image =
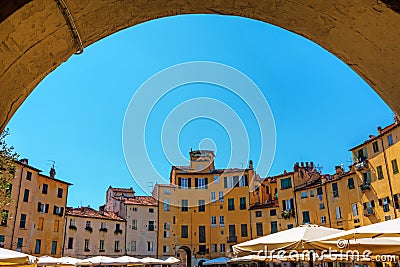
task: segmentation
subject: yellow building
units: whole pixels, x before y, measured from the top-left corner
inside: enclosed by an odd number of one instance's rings
[[[101,209],[98,211],[88,207],[80,207],[78,208],[68,208],[66,214],[67,225],[66,225],[63,256],[69,256],[79,258],[84,258],[96,256],[111,256],[116,257],[126,255],[125,239],[126,233],[126,224],[125,220],[114,213],[105,211]]]
[[[55,178],[55,170],[52,168],[49,176],[42,174],[40,170],[28,165],[28,160],[24,159],[16,163],[16,172],[12,183],[11,194],[12,202],[3,209],[3,216],[0,226],[0,245],[5,248],[19,251],[37,256],[44,255],[61,256],[64,232],[65,218],[64,212],[66,206],[69,183],[59,180]]]
[[[190,166],[172,166],[170,178],[170,184],[160,184],[155,186],[153,196],[160,201],[158,208],[159,219],[158,236],[158,257],[164,257],[174,255],[180,257],[186,266],[198,265],[202,260],[230,255],[232,245],[252,239],[252,227],[248,210],[250,202],[250,192],[254,187],[254,172],[251,162],[248,169],[214,169],[214,152],[204,150],[190,151]]]

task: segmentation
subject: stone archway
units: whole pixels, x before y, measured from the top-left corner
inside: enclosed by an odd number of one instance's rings
[[[190,248],[186,246],[180,246],[177,251],[178,251],[179,255],[180,260],[181,258],[182,267],[191,267],[192,265],[192,256]],[[181,255],[181,253],[184,253],[184,255]]]
[[[359,74],[382,98],[396,113],[400,114],[400,35],[400,4],[395,0],[334,0],[330,1],[310,0],[294,0],[290,1],[274,0],[172,0],[168,1],[156,0],[149,1],[141,0],[89,0],[85,1],[69,0],[3,0],[0,5],[0,123],[0,131],[4,128],[16,110],[44,77],[78,51],[101,39],[122,29],[153,19],[181,14],[205,13],[241,16],[258,20],[273,24],[308,38],[334,54]]]

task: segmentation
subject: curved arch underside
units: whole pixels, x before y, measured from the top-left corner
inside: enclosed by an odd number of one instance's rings
[[[162,17],[184,14],[219,14],[240,16],[258,20],[273,24],[303,36],[318,44],[338,57],[360,75],[382,98],[396,113],[400,115],[400,5],[394,0],[334,0],[330,1],[312,0],[171,0],[167,1],[157,0],[87,0],[83,1],[73,0],[3,0],[0,5],[0,130],[3,129],[14,113],[30,93],[44,77],[79,50],[79,42],[71,32],[71,28],[77,30],[84,47],[120,30],[143,22]],[[62,12],[64,2],[68,8],[67,12]],[[136,40],[141,43],[147,40]]]

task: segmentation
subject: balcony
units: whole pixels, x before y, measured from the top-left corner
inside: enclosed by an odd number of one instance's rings
[[[295,213],[294,209],[289,209],[291,210],[283,210],[281,214],[282,218],[285,219],[289,219],[291,217],[295,218],[293,217],[295,217]]]
[[[74,225],[69,225],[69,229],[73,230],[77,230],[77,227]]]
[[[93,232],[93,228],[91,226],[87,226],[86,225],[85,230],[91,233]]]
[[[357,171],[364,170],[362,169],[367,169],[368,167],[368,160],[365,158],[360,158],[355,162],[354,166]]]
[[[99,231],[106,232],[107,232],[107,228],[103,227],[102,226],[99,230]]]
[[[227,238],[227,242],[230,243],[237,243],[237,237],[235,236],[230,236]]]
[[[122,234],[122,230],[120,229],[116,229],[114,232],[115,235]]]
[[[375,214],[374,209],[375,208],[369,207],[365,209],[364,210],[364,216],[369,217],[369,216],[373,216]]]
[[[360,185],[360,188],[361,192],[365,192],[371,190],[371,184],[369,183],[364,183]]]

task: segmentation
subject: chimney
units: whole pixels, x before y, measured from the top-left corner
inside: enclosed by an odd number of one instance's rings
[[[380,135],[382,131],[382,130],[381,126],[379,126],[377,127],[378,135]]]
[[[375,135],[369,135],[369,139],[372,139],[376,137]]]
[[[304,162],[301,162],[301,167],[304,167]]]
[[[310,162],[310,166],[313,167],[314,167],[314,162]]]
[[[343,174],[344,171],[342,167],[340,166],[335,166],[335,170],[336,174]]]
[[[54,167],[51,167],[50,170],[49,175],[50,173],[50,178],[54,179],[56,174],[56,171]]]
[[[25,165],[30,165],[28,163],[28,159],[26,158],[24,158],[20,160],[20,164],[21,163]]]
[[[284,170],[284,174],[287,174],[287,172],[288,171]]]
[[[249,169],[253,169],[253,162],[251,159],[249,162]]]
[[[309,165],[309,162],[306,162],[306,167],[310,166]]]

